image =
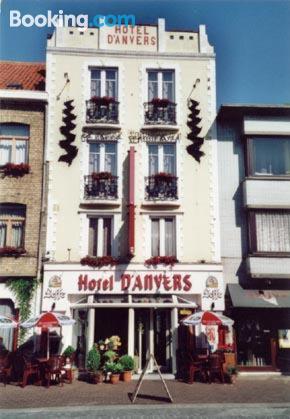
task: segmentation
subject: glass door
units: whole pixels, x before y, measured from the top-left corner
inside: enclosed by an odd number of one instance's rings
[[[163,372],[169,372],[171,369],[171,346],[172,336],[171,331],[170,310],[163,309],[154,310],[154,352],[156,360],[158,364]]]

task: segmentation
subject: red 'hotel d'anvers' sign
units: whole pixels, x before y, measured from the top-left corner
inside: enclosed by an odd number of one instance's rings
[[[122,274],[120,278],[120,283],[121,291],[141,292],[143,291],[162,290],[175,292],[180,291],[187,292],[191,290],[192,284],[189,274],[182,275],[178,274],[164,275],[166,274],[147,274],[143,276],[130,274]],[[114,291],[115,285],[115,279],[113,275],[111,275],[107,278],[89,279],[87,274],[80,274],[78,280],[78,291],[90,291],[94,292],[103,291]]]
[[[107,35],[107,43],[110,45],[126,45],[143,46],[141,45],[155,46],[157,42],[156,36],[152,35],[149,28],[145,26],[114,26],[114,32]]]

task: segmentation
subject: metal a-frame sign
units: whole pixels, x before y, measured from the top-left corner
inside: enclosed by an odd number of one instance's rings
[[[150,354],[150,355],[142,372],[140,376],[135,389],[133,393],[131,398],[131,402],[134,403],[141,387],[144,377],[149,365],[150,360],[152,359],[160,378],[162,382],[169,399],[171,403],[173,403],[173,399],[171,395],[164,379],[162,376],[160,369],[155,358],[153,354]]]

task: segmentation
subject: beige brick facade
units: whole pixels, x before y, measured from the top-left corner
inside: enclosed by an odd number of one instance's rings
[[[20,178],[4,177],[1,174],[0,183],[0,203],[14,203],[26,205],[26,211],[25,232],[24,245],[26,254],[17,258],[13,257],[0,257],[0,276],[36,276],[37,272],[39,242],[40,232],[41,208],[42,184],[43,155],[44,139],[44,106],[40,104],[27,103],[20,103],[4,101],[1,104],[0,123],[7,123],[11,122],[28,124],[30,128],[29,149],[28,162],[30,166],[30,173]]]

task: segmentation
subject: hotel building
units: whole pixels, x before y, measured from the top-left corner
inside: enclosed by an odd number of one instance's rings
[[[224,286],[220,250],[217,167],[217,140],[214,126],[216,107],[215,55],[203,25],[196,31],[166,31],[164,19],[158,19],[158,24],[150,26],[88,28],[57,28],[47,43],[47,90],[49,97],[46,156],[47,168],[47,212],[46,261],[44,268],[42,310],[54,309],[72,315],[77,321],[73,328],[63,329],[63,346],[71,344],[81,352],[90,349],[93,343],[112,335],[120,335],[122,342],[122,350],[138,357],[141,370],[149,353],[153,353],[164,371],[175,373],[178,344],[178,326],[180,318],[196,309],[224,311]],[[188,126],[188,118],[192,113],[193,123]],[[199,149],[205,154],[200,157]]]

